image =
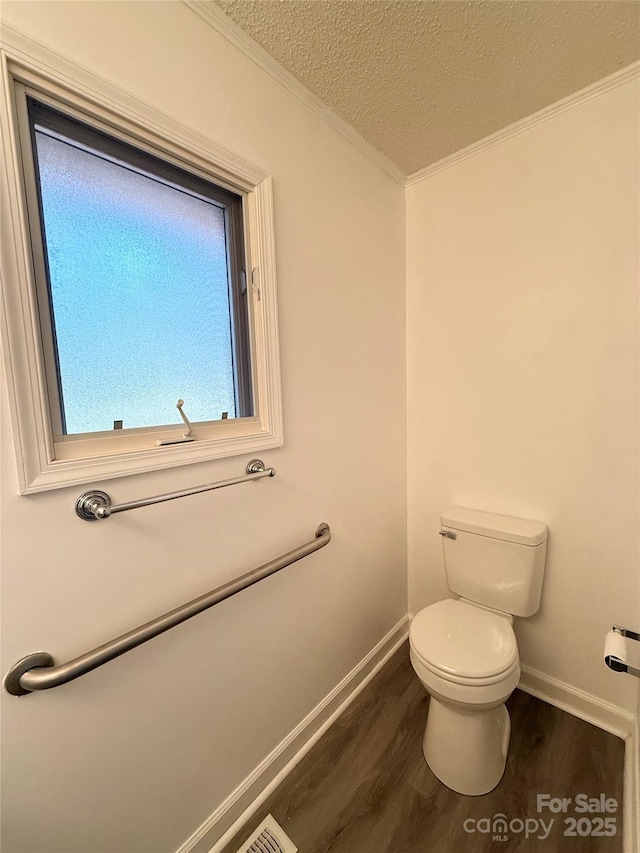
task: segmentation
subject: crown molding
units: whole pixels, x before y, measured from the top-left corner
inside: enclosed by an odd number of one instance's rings
[[[353,145],[366,157],[402,186],[405,184],[406,174],[388,158],[366,140],[350,125],[307,88],[234,22],[217,6],[204,0],[181,0],[186,6],[214,29],[305,106]]]
[[[622,69],[512,124],[459,150],[408,176],[405,186],[410,187],[442,171],[543,123],[557,116],[640,76],[640,62],[635,62]]]

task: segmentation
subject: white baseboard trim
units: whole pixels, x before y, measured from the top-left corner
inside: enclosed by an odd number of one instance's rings
[[[262,762],[189,838],[181,846],[175,853],[219,853],[277,786],[289,773],[378,672],[407,638],[409,617],[405,615],[350,672]]]
[[[532,668],[522,666],[522,674],[519,688],[528,693],[625,740],[624,778],[623,795],[623,853],[640,853],[640,832],[638,799],[640,795],[640,760],[638,754],[640,741],[638,717],[632,713]]]
[[[219,853],[281,782],[387,662],[407,638],[411,613],[400,620],[352,670],[264,760],[187,840],[175,853]],[[625,740],[623,826],[623,853],[640,853],[640,741],[639,718],[632,713],[539,671],[523,665],[519,689]]]
[[[634,714],[573,686],[523,664],[521,679],[518,686],[521,690],[545,701],[552,705],[615,735],[626,740],[632,734],[635,718]]]
[[[640,853],[640,718],[636,717],[631,734],[627,737],[625,747],[624,790],[623,821],[623,853]]]

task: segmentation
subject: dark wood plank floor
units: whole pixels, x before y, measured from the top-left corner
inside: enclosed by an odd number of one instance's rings
[[[541,853],[622,853],[622,798],[624,741],[518,690],[508,702],[513,727],[505,777],[495,791],[480,797],[461,796],[449,790],[431,773],[422,755],[422,740],[429,699],[411,667],[406,643],[286,778],[223,852],[234,853],[256,825],[271,811],[302,853],[485,853],[489,851],[529,851]],[[578,794],[597,799],[602,794],[617,801],[616,813],[578,812]],[[566,812],[537,811],[537,794],[570,799]],[[489,829],[496,815],[503,814],[510,825],[497,839]],[[615,836],[599,837],[592,832],[609,832],[615,827]],[[564,835],[573,829],[584,834]]]

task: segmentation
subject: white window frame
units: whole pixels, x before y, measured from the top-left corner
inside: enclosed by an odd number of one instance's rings
[[[0,270],[2,347],[13,431],[20,495],[274,448],[283,445],[283,432],[278,337],[272,185],[268,174],[212,142],[14,31],[3,30],[1,48],[3,97],[0,112],[0,130],[4,142],[2,156],[0,230],[2,264]],[[55,101],[117,133],[123,133],[140,147],[245,197],[245,238],[247,245],[249,306],[254,416],[194,425],[195,442],[158,447],[155,439],[172,437],[174,428],[160,427],[121,431],[54,440],[50,414],[35,287],[34,268],[20,158],[13,91],[14,81],[22,83],[45,101]],[[183,432],[183,422],[176,420],[175,435]],[[99,358],[99,353],[86,355]]]

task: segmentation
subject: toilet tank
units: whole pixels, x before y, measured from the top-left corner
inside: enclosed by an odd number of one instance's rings
[[[544,523],[468,509],[453,507],[444,510],[441,517],[445,566],[449,589],[463,598],[515,616],[531,616],[539,610],[546,555],[547,528]]]

